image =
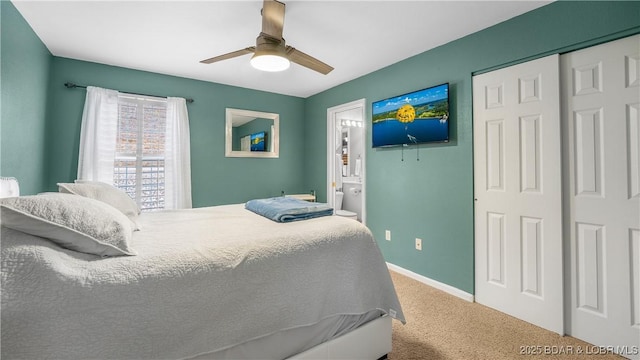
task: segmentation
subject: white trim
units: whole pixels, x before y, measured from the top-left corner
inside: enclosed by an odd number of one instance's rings
[[[420,282],[427,285],[455,296],[462,299],[470,302],[474,302],[474,295],[461,290],[455,287],[448,285],[413,272],[396,265],[387,262],[387,267],[391,270]]]

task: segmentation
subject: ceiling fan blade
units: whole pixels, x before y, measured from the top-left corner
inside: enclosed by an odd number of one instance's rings
[[[284,22],[285,8],[285,4],[275,0],[264,0],[262,12],[262,32],[276,39],[282,39],[282,35]]]
[[[293,62],[318,72],[325,75],[332,71],[334,68],[325,63],[290,46],[286,46],[286,50],[289,60]]]
[[[244,49],[239,50],[225,54],[214,57],[200,61],[202,63],[206,64],[210,64],[215,62],[232,58],[236,57],[255,52],[255,47],[251,46],[253,47],[248,47]]]

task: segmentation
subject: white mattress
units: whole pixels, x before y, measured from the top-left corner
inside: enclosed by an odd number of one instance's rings
[[[285,224],[276,223],[245,210],[241,204],[215,207],[144,214],[140,218],[142,231],[134,233],[133,246],[138,256],[101,259],[94,256],[63,249],[47,240],[2,228],[1,259],[2,275],[1,358],[50,358],[83,359],[88,357],[125,359],[186,358],[228,350],[253,340],[319,323],[319,329],[329,335],[328,326],[340,333],[340,325],[321,325],[327,319],[348,319],[385,313],[404,320],[389,274],[376,243],[368,229],[359,223],[348,219],[332,216]],[[286,357],[311,347],[331,336],[326,334],[302,344],[295,341],[296,347],[271,357]]]

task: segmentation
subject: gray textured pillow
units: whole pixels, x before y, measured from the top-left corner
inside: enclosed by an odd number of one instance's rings
[[[40,237],[47,238],[65,248],[81,252],[103,256],[136,255],[130,247],[133,229],[130,220],[122,213],[108,204],[89,198],[70,194],[56,193],[47,193],[39,195],[0,199],[0,218],[2,226]]]
[[[138,217],[140,210],[135,202],[130,198],[128,194],[112,185],[103,182],[79,180],[75,183],[57,183],[60,193],[67,193],[74,194],[98,200],[106,203],[119,210],[133,222],[134,226],[134,230],[139,230]]]

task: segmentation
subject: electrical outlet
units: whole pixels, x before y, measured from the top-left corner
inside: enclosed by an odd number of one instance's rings
[[[422,249],[422,239],[418,238],[416,238],[415,241],[415,246],[417,250],[421,251]]]
[[[391,231],[389,230],[385,230],[385,238],[387,241],[391,241]]]

